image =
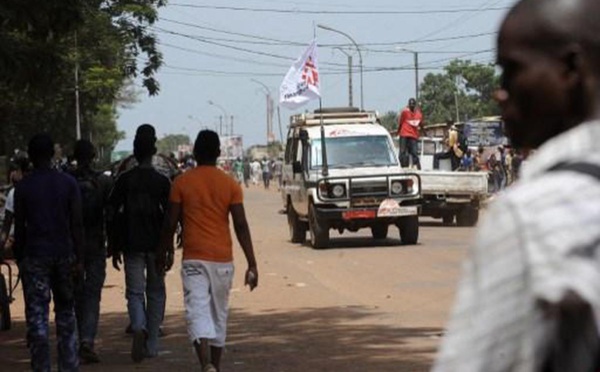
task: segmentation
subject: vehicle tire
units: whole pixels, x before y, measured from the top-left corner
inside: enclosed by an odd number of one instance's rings
[[[407,216],[401,218],[398,225],[400,232],[400,238],[403,244],[415,244],[418,242],[419,232],[419,223],[418,216]]]
[[[442,215],[443,225],[448,226],[449,226],[453,225],[454,221],[454,214],[450,213],[449,213]]]
[[[309,221],[310,239],[312,247],[316,249],[321,249],[329,247],[329,231],[328,227],[322,225],[322,223],[317,219],[314,206],[311,202],[309,208],[308,219]]]
[[[376,224],[378,225],[371,226],[371,230],[373,238],[377,240],[382,240],[387,238],[388,232],[388,227],[390,227],[386,224]]]
[[[4,331],[10,329],[11,327],[10,300],[6,280],[3,274],[0,273],[0,330]]]
[[[287,203],[287,216],[289,229],[290,239],[292,243],[304,243],[306,239],[306,228],[305,223],[299,220],[298,216],[293,207],[291,203]]]
[[[478,221],[479,215],[479,210],[469,206],[470,207],[464,207],[457,215],[457,225],[463,227],[471,227],[476,225]]]

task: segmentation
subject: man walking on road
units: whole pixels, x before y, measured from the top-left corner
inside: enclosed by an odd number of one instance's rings
[[[76,299],[75,306],[78,325],[80,349],[79,353],[82,363],[96,363],[101,361],[94,349],[94,343],[97,332],[100,308],[101,293],[106,275],[106,231],[105,226],[108,198],[112,185],[111,178],[93,170],[90,165],[95,157],[95,150],[93,144],[87,140],[78,140],[74,148],[74,157],[77,162],[77,168],[71,171],[71,175],[76,179],[81,193],[83,222],[85,234],[84,247],[84,271],[83,276],[76,284]]]
[[[420,169],[420,160],[419,160],[417,143],[419,138],[419,131],[423,124],[423,119],[421,111],[417,106],[416,99],[410,98],[407,107],[403,109],[399,117],[398,124],[399,145],[400,157],[400,161],[403,168],[407,168],[409,165],[409,157],[412,158],[412,165],[418,169]]]
[[[216,167],[216,161],[220,154],[220,143],[218,135],[214,131],[204,130],[199,133],[194,146],[194,153],[198,166],[175,179],[171,192],[168,216],[161,237],[161,250],[158,270],[170,270],[174,250],[173,245],[173,236],[178,221],[182,220],[183,230],[183,259],[181,273],[184,291],[184,298],[189,334],[204,372],[219,372],[222,351],[225,344],[228,312],[228,302],[234,271],[232,249],[232,242],[229,226],[229,214],[232,218],[236,236],[244,252],[248,266],[245,275],[245,282],[252,290],[258,285],[258,274],[249,227],[246,219],[243,202],[242,189],[231,177]]]
[[[600,351],[598,320],[600,311],[600,139],[600,24],[597,20],[600,9],[600,2],[587,0],[521,0],[509,13],[502,25],[498,38],[498,64],[502,67],[501,88],[496,94],[511,144],[522,150],[537,150],[523,167],[520,180],[502,194],[492,205],[480,227],[475,244],[467,259],[453,315],[434,371],[599,371]]]
[[[79,371],[79,360],[77,350],[76,320],[74,310],[74,274],[80,276],[83,265],[83,233],[80,192],[75,179],[65,173],[52,169],[52,160],[54,153],[54,143],[48,135],[41,134],[33,137],[28,144],[28,153],[34,168],[32,173],[19,182],[15,190],[15,245],[14,249],[23,283],[27,329],[27,339],[31,357],[32,371],[51,372],[51,361],[49,343],[49,304],[53,297],[57,333],[58,371]]]
[[[162,226],[168,202],[170,183],[168,178],[155,170],[152,165],[152,158],[156,151],[155,143],[156,139],[154,128],[147,123],[138,127],[134,143],[134,155],[138,163],[136,167],[123,173],[117,180],[109,200],[110,205],[115,212],[112,222],[112,234],[120,237],[120,242],[112,241],[113,266],[120,271],[121,251],[124,255],[127,306],[132,330],[134,334],[131,355],[134,362],[140,362],[146,357],[154,357],[158,355],[158,347],[159,329],[164,316],[166,297],[164,277],[156,271],[157,250]]]

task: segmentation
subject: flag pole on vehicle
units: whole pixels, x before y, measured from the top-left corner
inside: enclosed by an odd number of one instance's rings
[[[320,91],[320,83],[318,67],[316,36],[304,52],[292,65],[288,71],[280,87],[280,105],[290,109],[295,109],[304,105],[314,99],[319,99],[319,109],[321,132],[322,172],[323,176],[328,176],[328,168],[324,126],[323,122],[322,101]]]

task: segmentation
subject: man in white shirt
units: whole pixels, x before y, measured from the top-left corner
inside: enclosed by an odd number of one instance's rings
[[[433,371],[570,371],[598,371],[599,349],[597,322],[600,318],[600,145],[600,44],[599,1],[581,0],[521,0],[509,13],[502,25],[498,39],[498,63],[502,69],[501,89],[495,94],[502,110],[507,134],[515,147],[523,150],[538,149],[522,168],[521,178],[492,204],[477,234],[475,243],[468,255],[453,314]]]

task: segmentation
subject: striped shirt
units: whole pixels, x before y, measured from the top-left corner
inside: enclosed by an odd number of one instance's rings
[[[494,202],[482,222],[466,261],[453,313],[434,368],[435,372],[454,371],[538,371],[546,354],[555,324],[543,314],[538,304],[543,301],[553,304],[559,302],[567,291],[573,291],[592,306],[597,324],[600,317],[600,181],[588,175],[567,171],[548,172],[549,168],[563,162],[585,162],[600,165],[600,121],[585,123],[545,143],[523,166],[521,179]]]

